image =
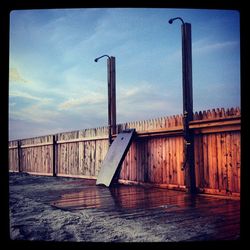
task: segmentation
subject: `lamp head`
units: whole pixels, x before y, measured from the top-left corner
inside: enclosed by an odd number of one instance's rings
[[[108,57],[110,60],[110,56],[106,55],[103,55],[99,57],[94,60],[96,62],[98,62],[98,60],[104,57]]]
[[[177,18],[172,18],[169,20],[169,24],[172,24],[175,20],[179,19],[182,23],[184,26],[184,22],[182,18],[180,17],[175,17]]]

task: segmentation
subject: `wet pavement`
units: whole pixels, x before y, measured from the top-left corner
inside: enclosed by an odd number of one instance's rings
[[[96,181],[92,180],[42,176],[33,176],[25,174],[10,173],[10,210],[12,239],[71,241],[81,241],[130,242],[155,241],[159,242],[178,241],[236,240],[240,238],[240,200],[235,200],[218,198],[206,195],[199,195],[193,196],[188,193],[158,188],[130,185],[116,185],[109,188],[95,185]],[[33,230],[42,230],[43,236],[36,234]]]

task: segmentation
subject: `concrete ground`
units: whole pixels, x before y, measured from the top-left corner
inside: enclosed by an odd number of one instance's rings
[[[94,180],[89,180],[43,176],[34,176],[23,173],[9,173],[10,237],[14,240],[72,242],[168,242],[226,240],[240,240],[240,200],[220,199],[208,196],[192,196],[184,192],[138,186],[132,186],[118,185],[111,188],[96,186]]]

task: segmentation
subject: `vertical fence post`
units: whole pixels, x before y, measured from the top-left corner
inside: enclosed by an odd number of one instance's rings
[[[21,166],[21,162],[22,158],[21,160],[22,156],[21,147],[21,142],[22,141],[18,140],[18,148],[17,146],[18,154],[18,172],[22,172]]]
[[[52,166],[53,168],[53,176],[57,176],[57,159],[58,161],[57,152],[57,136],[55,135],[53,135],[53,148],[52,152],[53,160],[52,159],[53,164],[52,162],[53,166]]]

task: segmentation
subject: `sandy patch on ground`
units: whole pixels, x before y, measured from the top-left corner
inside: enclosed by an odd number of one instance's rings
[[[51,206],[51,202],[60,199],[62,194],[81,190],[79,179],[56,177],[38,176],[34,176],[23,173],[10,173],[9,182],[10,232],[11,239],[15,240],[44,241],[97,242],[171,242],[191,240],[198,236],[199,240],[208,240],[217,236],[215,225],[222,220],[226,219],[216,215],[212,215],[208,217],[200,209],[198,214],[189,209],[191,212],[185,215],[189,222],[180,226],[179,221],[183,221],[183,214],[179,213],[163,212],[167,209],[161,206],[151,210],[139,210],[140,216],[134,215],[129,218],[129,216],[123,216],[126,210],[118,211],[112,216],[107,212],[101,208],[89,208],[69,211]],[[136,214],[136,210],[130,210],[132,214]],[[239,238],[238,233],[234,238]],[[103,192],[108,191],[107,189],[102,191]]]
[[[129,220],[122,218],[110,218],[107,213],[106,218],[103,214],[99,218],[96,213],[96,209],[86,209],[78,211],[66,211],[53,207],[48,203],[52,200],[57,198],[63,190],[72,189],[72,183],[76,180],[70,178],[33,176],[22,173],[16,174],[10,173],[10,202],[10,233],[11,239],[54,241],[83,241],[100,242],[121,241],[119,242],[167,241],[166,237],[162,233],[162,229],[160,225],[155,225],[153,228],[151,223],[139,220]]]

